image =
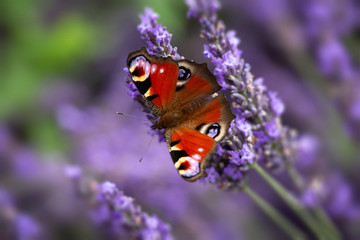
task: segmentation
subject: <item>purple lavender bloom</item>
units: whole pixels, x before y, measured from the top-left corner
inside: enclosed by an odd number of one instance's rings
[[[273,111],[276,115],[276,116],[280,116],[284,113],[285,109],[285,106],[283,102],[278,98],[277,93],[269,91],[269,95],[271,107]]]
[[[317,155],[320,148],[320,144],[318,139],[317,138],[313,136],[308,134],[304,134],[299,138],[297,143],[298,147],[298,157],[297,166],[300,166],[304,168],[310,168],[314,167],[315,160]]]
[[[140,16],[141,22],[138,26],[138,30],[140,31],[142,39],[144,39],[149,46],[147,49],[148,53],[153,55],[164,56],[162,57],[173,56],[174,60],[179,60],[183,58],[177,53],[177,48],[173,48],[170,43],[172,36],[166,29],[166,28],[159,24],[157,24],[157,19],[159,18],[158,14],[154,13],[152,9],[146,7],[144,14]]]
[[[343,177],[338,174],[333,174],[333,175],[322,177],[324,178],[317,177],[312,180],[307,188],[305,188],[300,198],[302,202],[306,207],[313,208],[320,206],[324,206],[334,219],[343,220],[353,220],[355,219],[360,220],[360,205],[355,202],[354,193],[354,189],[347,183]]]
[[[358,96],[352,104],[350,108],[350,116],[354,119],[358,121],[360,121],[360,96]]]
[[[105,182],[99,185],[94,199],[92,212],[91,213],[93,220],[99,225],[110,231],[113,237],[118,237],[136,239],[173,239],[170,233],[170,227],[155,216],[151,216],[143,212],[139,206],[135,204],[133,199],[125,195],[117,189],[116,185],[110,182]]]
[[[252,127],[250,123],[248,122],[243,118],[236,117],[240,119],[236,119],[231,125],[231,128],[234,128],[234,126],[232,125],[236,124],[236,128],[237,128],[242,132],[243,136],[247,138],[251,136],[252,134]]]
[[[1,188],[0,189],[0,221],[1,225],[0,234],[1,239],[9,239],[30,240],[34,240],[43,239],[43,234],[41,226],[30,216],[21,212],[18,208],[17,210],[12,198],[8,192]]]
[[[318,59],[319,65],[320,70],[326,75],[345,80],[345,81],[352,80],[353,75],[353,71],[351,62],[349,56],[344,47],[335,36],[328,36],[323,40],[322,44],[319,44],[316,54]]]
[[[79,179],[82,175],[82,170],[79,166],[75,165],[69,165],[65,166],[65,173],[70,179],[74,180]]]
[[[0,188],[0,204],[1,208],[3,208],[12,207],[13,203],[12,204],[12,199],[8,193],[7,191],[6,191],[2,188]]]
[[[323,183],[320,179],[313,179],[307,188],[305,188],[300,198],[301,202],[307,207],[313,208],[320,205],[322,200],[325,198],[325,195]]]
[[[15,219],[16,225],[17,235],[17,239],[22,240],[36,240],[41,239],[41,229],[39,225],[30,217],[29,216],[20,214],[16,216],[16,221]]]
[[[14,205],[13,200],[9,193],[4,189],[0,186],[0,222],[1,226],[0,231],[0,238],[2,239],[6,239],[15,238],[15,228],[13,223],[16,215],[16,211]]]
[[[208,1],[204,0],[197,1],[191,0],[185,0],[186,3],[192,11],[189,11],[187,16],[190,17],[198,18],[199,16],[198,14],[205,9],[208,11],[215,12],[220,9],[220,5],[218,1],[213,1],[209,3]]]
[[[289,161],[290,154],[296,150],[288,147],[296,145],[292,144],[284,144],[284,142],[293,142],[295,137],[289,134],[290,129],[282,125],[280,117],[284,110],[284,105],[277,97],[276,93],[268,91],[261,78],[255,79],[250,70],[250,65],[246,63],[241,57],[242,53],[237,47],[240,42],[234,31],[226,31],[225,25],[221,21],[217,20],[216,12],[219,8],[219,2],[214,0],[205,2],[198,0],[188,0],[189,11],[188,15],[197,19],[202,26],[201,35],[208,42],[204,47],[204,55],[209,58],[215,65],[214,74],[217,76],[219,83],[228,94],[232,109],[236,114],[235,124],[232,124],[226,141],[222,143],[235,152],[222,151],[218,151],[219,159],[221,161],[226,158],[230,158],[230,162],[234,162],[239,163],[238,157],[235,150],[240,149],[242,164],[250,164],[261,159],[266,159],[267,163],[273,161],[273,165],[277,165],[281,164],[280,158],[284,162]],[[229,178],[227,169],[221,177]]]
[[[255,0],[250,2],[246,1],[236,3],[237,6],[241,5],[242,9],[246,16],[252,18],[247,21],[258,22],[259,32],[264,32],[269,38],[266,43],[272,45],[279,55],[292,60],[293,64],[298,70],[301,78],[312,79],[309,84],[319,88],[320,92],[324,89],[331,89],[331,91],[324,93],[335,102],[339,112],[346,113],[347,122],[345,126],[340,126],[347,128],[349,135],[357,139],[359,138],[359,126],[351,115],[351,111],[353,103],[352,99],[356,100],[357,92],[350,90],[357,88],[359,76],[359,67],[353,56],[356,55],[352,49],[356,49],[356,45],[357,37],[356,32],[359,26],[359,7],[356,0],[328,0],[320,1],[316,0],[304,1],[287,1],[279,0],[273,1],[270,6],[267,1],[261,0]],[[310,60],[308,64],[304,63],[304,58]],[[316,75],[310,73],[312,70]],[[302,65],[301,69],[297,68]]]
[[[251,148],[248,144],[244,143],[242,146],[242,147],[241,151],[240,149],[241,159],[244,162],[241,164],[252,164],[255,158],[254,153]]]
[[[224,169],[223,174],[228,175],[226,176],[231,177],[231,181],[238,181],[242,179],[243,177],[243,175],[237,166],[232,164],[227,165]]]
[[[335,0],[337,1],[303,1],[299,5],[299,11],[302,15],[299,24],[303,29],[307,42],[316,61],[319,70],[324,76],[329,88],[335,88],[337,93],[332,96],[340,107],[340,111],[346,114],[349,122],[347,127],[351,129],[350,134],[358,139],[359,125],[356,123],[357,119],[352,116],[351,111],[353,104],[357,101],[358,91],[354,90],[359,87],[358,81],[359,77],[359,69],[357,65],[353,60],[351,54],[352,50],[347,47],[343,40],[347,38],[352,39],[351,32],[355,32],[359,25],[359,7],[356,1],[349,0],[343,1]]]
[[[358,64],[353,60],[351,52],[354,50],[348,48],[344,42],[345,38],[353,39],[351,32],[355,32],[358,28],[359,24],[359,7],[356,1],[310,1],[301,5],[301,9],[305,22],[304,27],[313,54],[316,59],[319,70],[326,78],[328,87],[336,89],[336,93],[331,96],[336,101],[340,111],[346,114],[347,121],[346,128],[349,128],[349,134],[353,137],[358,139],[360,130],[358,122],[358,118],[354,117],[353,112],[353,107],[358,98],[359,92],[359,84],[358,80],[360,75]]]
[[[85,120],[90,114],[86,115],[74,106],[70,104],[64,104],[59,106],[57,113],[57,117],[60,127],[61,127],[66,130],[73,132],[81,132],[86,130],[89,125],[87,121]]]
[[[355,190],[344,178],[338,174],[335,174],[326,179],[326,183],[324,183],[327,195],[325,199],[328,200],[328,203],[324,203],[330,213],[336,218],[341,219],[360,220],[360,204],[356,201],[356,197],[354,196]]]

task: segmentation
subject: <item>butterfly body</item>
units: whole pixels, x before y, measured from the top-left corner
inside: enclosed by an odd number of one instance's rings
[[[206,162],[216,150],[216,143],[220,141],[225,135],[230,124],[234,117],[223,94],[218,95],[217,93],[221,88],[216,81],[215,77],[210,73],[205,64],[197,64],[186,60],[174,61],[171,57],[164,58],[153,56],[147,53],[146,48],[140,50],[129,54],[127,62],[128,67],[133,82],[144,99],[146,103],[159,118],[152,127],[154,129],[166,129],[166,140],[169,151],[175,166],[180,174],[185,180],[192,181],[196,180],[202,176],[206,176],[205,167]]]
[[[160,115],[159,114],[160,118],[152,127],[154,129],[161,129],[165,128],[166,129],[175,127],[184,124],[189,121],[192,117],[193,113],[199,111],[203,106],[206,102],[205,98],[201,99],[196,99],[186,103],[184,103],[178,106],[176,105],[169,109],[165,112]]]

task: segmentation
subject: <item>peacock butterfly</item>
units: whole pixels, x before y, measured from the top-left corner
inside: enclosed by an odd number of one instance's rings
[[[141,50],[130,53],[127,59],[127,65],[133,81],[146,103],[159,118],[152,127],[154,129],[166,129],[166,140],[169,152],[176,168],[180,175],[187,181],[194,181],[206,175],[205,168],[206,163],[211,157],[216,150],[217,142],[223,139],[226,134],[230,124],[234,117],[226,100],[223,94],[218,95],[216,92],[221,89],[215,78],[207,68],[206,64],[199,64],[185,60],[176,61],[169,57],[163,58],[150,55],[144,47]]]

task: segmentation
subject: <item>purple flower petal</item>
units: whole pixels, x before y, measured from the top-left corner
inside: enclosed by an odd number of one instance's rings
[[[91,212],[91,216],[96,224],[110,232],[114,237],[121,238],[135,237],[143,239],[168,239],[172,239],[169,226],[155,216],[150,216],[146,213],[143,212],[139,206],[135,204],[133,199],[125,195],[120,191],[118,189],[114,183],[108,182],[104,182],[98,186],[94,201],[93,208]]]

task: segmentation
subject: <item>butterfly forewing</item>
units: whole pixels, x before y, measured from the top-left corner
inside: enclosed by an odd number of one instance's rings
[[[214,76],[210,73],[205,64],[199,64],[185,60],[182,60],[178,62],[180,69],[183,69],[188,72],[186,79],[179,79],[177,83],[177,88],[175,94],[175,99],[179,99],[183,102],[185,102],[200,98],[204,98],[216,92],[221,89]]]
[[[132,77],[132,79],[139,91],[146,100],[151,102],[156,107],[164,111],[173,103],[179,69],[175,61],[170,58],[158,58],[148,54],[145,48],[142,49],[133,53],[129,54],[127,62],[129,71]]]

